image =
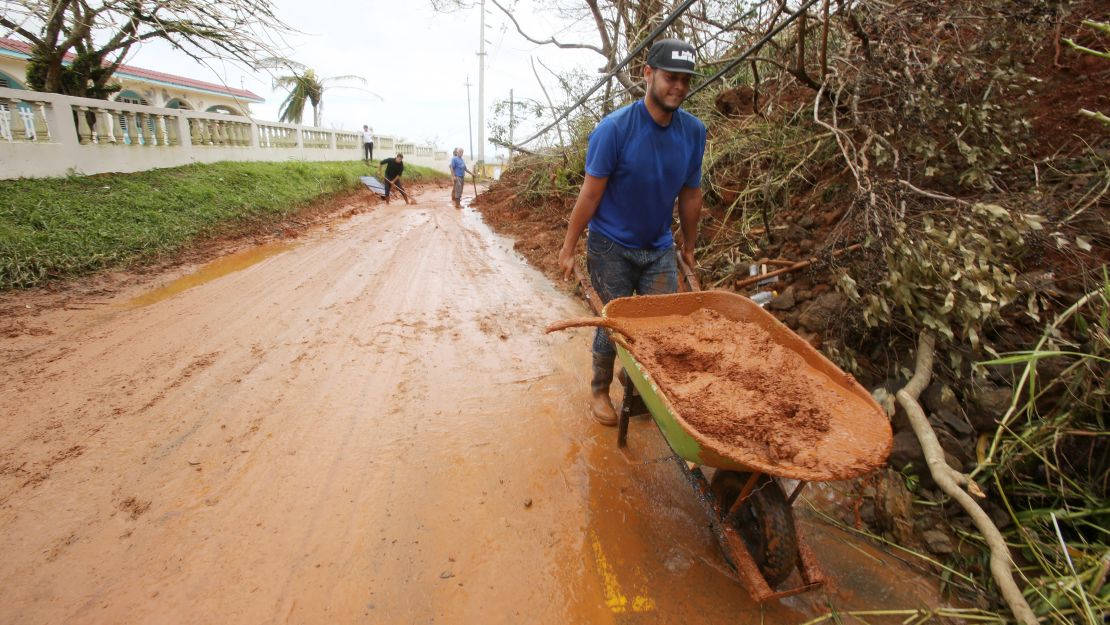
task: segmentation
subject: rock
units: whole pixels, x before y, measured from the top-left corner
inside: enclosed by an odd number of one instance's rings
[[[874,511],[875,527],[883,531],[891,533],[899,543],[906,544],[913,539],[913,496],[906,487],[901,475],[894,471],[887,469],[877,473],[875,480]]]
[[[796,310],[789,310],[791,311],[781,312],[775,316],[784,324],[794,330],[798,329],[798,324],[799,312]]]
[[[798,225],[804,228],[811,228],[815,222],[813,216],[809,213],[805,213],[797,221]]]
[[[913,473],[917,476],[922,487],[928,489],[936,488],[936,483],[932,476],[924,457],[924,453],[913,431],[909,430],[894,434],[891,452],[888,458],[888,468],[899,472],[909,464]],[[964,466],[962,460],[951,452],[944,450],[945,460],[949,466],[958,471],[962,471]]]
[[[935,381],[927,387],[921,396],[921,403],[928,413],[938,413],[942,411],[947,411],[951,413],[956,413],[959,409],[959,404],[953,390],[947,385]]]
[[[892,430],[897,433],[906,432],[912,432],[912,427],[910,423],[908,415],[902,405],[896,401],[895,404],[895,412],[891,419]]]
[[[533,502],[531,498],[525,498],[523,502],[523,506],[526,508],[530,508],[532,506]]]
[[[820,349],[822,342],[822,338],[820,334],[803,331],[799,331],[798,335],[815,349]]]
[[[800,241],[806,238],[808,234],[805,229],[797,225],[791,225],[787,227],[784,235],[785,241]]]
[[[1009,513],[1001,506],[993,502],[988,499],[985,506],[985,510],[993,523],[1000,529],[1004,529],[1012,525],[1013,520]]]
[[[895,413],[896,400],[895,396],[883,387],[878,387],[871,392],[873,399],[882,407],[888,418],[892,417]]]
[[[820,295],[808,304],[799,317],[799,324],[809,330],[818,333],[824,332],[841,318],[848,304],[847,296],[835,291],[829,291]]]
[[[448,579],[454,577],[453,573],[449,571],[444,571],[439,575],[440,579]]]
[[[786,288],[783,292],[773,298],[767,303],[766,307],[773,310],[788,310],[794,307],[796,303],[795,296],[795,288],[792,286]]]
[[[925,542],[927,548],[932,554],[944,555],[952,553],[954,549],[951,539],[947,534],[938,530],[928,530],[923,533],[922,537]]]
[[[888,458],[888,464],[892,469],[899,471],[908,464],[919,470],[925,468],[924,455],[916,436],[912,431],[904,431],[894,434],[891,452]]]
[[[941,410],[934,415],[961,438],[974,437],[975,431],[967,419],[945,410]]]
[[[958,471],[963,471],[965,466],[969,463],[972,457],[957,438],[945,427],[933,427],[934,431],[941,446],[945,453],[946,459],[951,467]]]
[[[988,382],[983,382],[972,387],[969,394],[969,409],[967,415],[970,423],[975,430],[982,432],[993,432],[997,427],[997,420],[1008,410],[1013,394],[1009,387],[1005,387]]]
[[[876,526],[876,508],[874,503],[870,501],[866,501],[860,505],[860,519],[866,526]]]

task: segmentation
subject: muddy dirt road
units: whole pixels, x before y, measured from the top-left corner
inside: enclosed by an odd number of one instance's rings
[[[291,244],[254,249],[219,261],[195,276],[162,285],[24,318],[21,332],[0,341],[0,623],[759,623],[760,610],[747,599],[718,552],[701,511],[648,422],[632,423],[629,453],[616,451],[613,430],[594,425],[586,415],[589,330],[544,336],[544,324],[584,313],[582,305],[559,292],[511,251],[511,243],[492,235],[471,209],[457,210],[431,190],[417,205],[378,206],[313,230]],[[891,558],[829,527],[810,520],[805,525],[836,589],[766,607],[764,623],[798,623],[826,612],[829,600],[839,608],[911,608],[935,603],[934,591]]]

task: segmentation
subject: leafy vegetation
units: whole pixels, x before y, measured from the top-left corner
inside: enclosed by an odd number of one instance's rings
[[[213,58],[240,62],[249,66],[264,57],[272,56],[271,42],[291,30],[275,15],[271,0],[227,0],[217,3],[194,0],[182,0],[170,3],[150,0],[136,0],[127,2],[71,0],[21,0],[17,2],[5,2],[0,24],[6,32],[32,47],[27,69],[27,82],[33,90],[104,99],[121,88],[112,81],[115,72],[134,47],[152,39],[161,39],[196,59],[205,62]]]
[[[1104,273],[1102,284],[1057,316],[1033,349],[984,362],[980,366],[1017,366],[1020,371],[1011,407],[1002,416],[978,469],[978,482],[993,486],[1011,520],[1008,540],[1018,548],[1027,565],[1022,572],[1031,587],[1027,597],[1040,616],[1053,623],[1101,624],[1110,610],[1110,588],[1106,583],[1110,565],[1110,459],[1105,452],[1105,441],[1110,432],[1106,418],[1110,408],[1110,278]],[[1065,363],[1060,374],[1048,379],[1038,376],[1037,365],[1040,360],[1056,360]]]
[[[358,75],[320,76],[312,69],[298,62],[282,57],[275,57],[262,60],[260,66],[290,72],[284,75],[274,76],[274,87],[288,90],[288,94],[279,107],[279,121],[297,124],[302,122],[307,104],[311,106],[313,111],[313,126],[320,127],[322,118],[325,92],[331,88],[345,86],[333,84],[339,82],[355,82],[361,85],[367,85],[366,79]],[[365,89],[360,89],[379,99],[378,95]],[[359,87],[346,87],[359,89]]]
[[[362,162],[316,162],[246,163],[226,162],[134,173],[52,179],[24,179],[0,181],[0,288],[29,287],[60,277],[150,260],[174,251],[199,237],[219,235],[257,224],[280,220],[321,195],[357,188],[360,176],[369,173]],[[426,168],[407,164],[405,178],[416,182],[446,175]]]

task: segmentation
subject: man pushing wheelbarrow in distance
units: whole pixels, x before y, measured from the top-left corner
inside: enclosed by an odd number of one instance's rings
[[[707,129],[697,117],[679,108],[689,91],[691,78],[695,71],[695,48],[675,38],[654,42],[644,67],[645,97],[606,116],[590,134],[586,158],[585,179],[570,216],[567,233],[558,260],[566,280],[573,274],[576,242],[588,225],[587,266],[591,284],[604,304],[615,298],[633,295],[673,293],[677,290],[677,268],[671,227],[676,199],[682,238],[682,260],[691,268],[702,202],[701,171]],[[592,347],[591,415],[604,426],[615,426],[618,418],[608,394],[613,377],[616,352],[603,327],[597,329]]]

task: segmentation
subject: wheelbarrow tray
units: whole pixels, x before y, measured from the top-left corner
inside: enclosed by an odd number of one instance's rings
[[[636,346],[617,343],[617,351],[625,370],[670,446],[679,457],[699,465],[735,471],[755,472],[807,481],[825,481],[847,479],[866,474],[883,465],[890,451],[892,435],[888,417],[864,388],[781,322],[746,297],[728,291],[703,291],[677,294],[621,298],[610,301],[601,313],[607,318],[648,321],[657,317],[687,316],[701,309],[710,309],[731,320],[754,323],[769,333],[776,342],[801,356],[807,366],[829,380],[831,388],[846,401],[851,410],[830,413],[830,428],[815,445],[817,458],[838,458],[839,462],[825,466],[803,466],[779,462],[754,454],[742,456],[726,455],[719,450],[724,446],[701,433],[682,416],[657,382],[635,357]]]

